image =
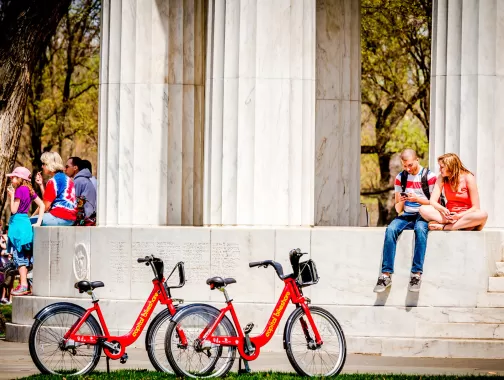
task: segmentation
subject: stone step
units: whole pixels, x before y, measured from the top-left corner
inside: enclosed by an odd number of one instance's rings
[[[489,277],[488,291],[491,292],[504,292],[504,277]]]
[[[415,336],[419,338],[434,338],[463,339],[473,339],[504,340],[504,324],[496,323],[418,323],[415,330]]]
[[[477,308],[504,308],[504,293],[494,292],[487,292],[489,293],[484,293],[479,295],[477,301]]]
[[[468,358],[491,359],[504,359],[504,340],[470,339],[432,339],[410,338],[381,338],[359,337],[349,337],[347,340],[349,353],[370,353],[383,356],[396,357],[421,357],[444,358]]]
[[[421,357],[444,358],[469,358],[492,359],[504,359],[504,340],[494,339],[458,339],[442,338],[436,339],[408,337],[404,338],[380,337],[346,336],[346,340],[349,353],[372,354],[393,357]],[[27,342],[31,326],[27,325],[15,325],[8,323],[7,328],[6,340],[10,341]],[[265,351],[274,352],[282,352],[283,350],[281,335],[276,335],[265,348]],[[144,346],[144,340],[142,336],[132,346],[140,348]]]
[[[504,261],[498,261],[500,262],[496,262],[496,276],[500,277],[504,277]]]

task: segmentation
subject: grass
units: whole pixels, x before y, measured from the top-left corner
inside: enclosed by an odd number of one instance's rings
[[[388,379],[395,380],[466,380],[488,379],[489,377],[496,378],[496,376],[463,376],[427,375],[398,375],[376,374],[342,374],[337,377],[338,380],[384,380]],[[81,377],[74,379],[122,379],[141,380],[162,379],[171,378],[175,379],[175,376],[170,376],[166,374],[157,372],[152,372],[144,370],[121,370],[112,372],[109,374],[101,372],[97,372]],[[298,380],[302,377],[289,373],[260,372],[246,375],[239,375],[235,373],[230,373],[226,378],[230,380],[234,379],[247,380],[289,380],[294,379]],[[33,380],[38,379],[42,380],[55,379],[64,379],[66,377],[42,375],[32,375],[21,379],[29,379]]]
[[[5,316],[6,320],[6,321],[10,323],[12,320],[12,305],[0,305],[0,312]]]
[[[11,322],[12,318],[12,305],[0,305],[0,337],[5,336],[5,323],[10,322]]]

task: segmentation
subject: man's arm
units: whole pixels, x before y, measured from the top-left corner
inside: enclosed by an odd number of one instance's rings
[[[400,192],[395,192],[395,207],[396,211],[398,214],[402,213],[404,209],[404,205],[406,198],[401,196]]]

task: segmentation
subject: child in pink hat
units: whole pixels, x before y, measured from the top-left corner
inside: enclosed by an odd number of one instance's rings
[[[7,175],[11,181],[11,185],[8,189],[8,193],[11,215],[9,222],[8,241],[8,246],[7,250],[12,252],[15,264],[18,269],[20,277],[20,283],[18,287],[12,291],[12,295],[19,296],[31,294],[27,280],[28,268],[32,263],[33,241],[33,229],[28,214],[32,200],[39,206],[39,215],[36,225],[40,227],[45,209],[44,204],[34,191],[31,182],[31,173],[26,167],[16,167],[14,171]]]

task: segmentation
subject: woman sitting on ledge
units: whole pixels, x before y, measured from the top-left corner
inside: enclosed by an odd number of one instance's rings
[[[474,175],[463,165],[459,157],[453,153],[447,153],[438,158],[441,173],[438,177],[435,187],[430,199],[430,205],[422,205],[419,211],[422,217],[429,222],[429,230],[474,230],[478,231],[482,230],[487,220],[488,216],[487,212],[480,210],[480,205],[478,189]],[[443,189],[447,203],[445,208],[438,202],[442,191]]]
[[[64,172],[65,167],[61,158],[57,152],[44,152],[41,157],[42,167],[44,174],[52,177],[44,187],[42,173],[37,173],[35,181],[40,187],[43,197],[43,201],[46,208],[41,226],[71,226],[75,223],[76,217],[76,201],[74,183]],[[33,225],[37,220],[32,216],[31,220]]]

